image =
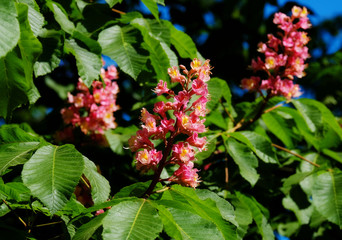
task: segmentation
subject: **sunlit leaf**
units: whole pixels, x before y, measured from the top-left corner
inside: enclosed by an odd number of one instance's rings
[[[103,231],[102,235],[104,240],[123,239],[136,239],[147,240],[149,239],[154,240],[162,230],[162,223],[156,209],[145,199],[136,199],[138,200],[126,201],[122,202],[114,206],[108,211],[108,215],[103,219]]]
[[[93,80],[98,79],[100,74],[100,70],[102,66],[101,57],[100,55],[90,51],[83,47],[81,47],[79,43],[74,39],[69,39],[71,40],[66,40],[65,43],[64,48],[65,46],[66,51],[71,53],[75,56],[76,60],[76,64],[78,69],[78,73],[80,77],[88,87],[90,86],[93,81]]]
[[[132,34],[131,29],[127,27],[122,28],[117,25],[112,27],[111,27],[104,30],[100,33],[98,41],[102,48],[102,53],[110,57],[117,63],[121,70],[128,74],[133,78],[136,79],[147,61],[147,57],[140,54],[135,49],[131,44],[135,42],[135,38]]]
[[[0,30],[1,34],[0,43],[0,58],[3,57],[16,46],[20,36],[20,32],[19,23],[17,19],[17,11],[15,6],[14,1],[8,0],[10,1],[0,1],[0,23],[1,21]]]
[[[6,118],[10,116],[12,110],[28,102],[32,103],[38,98],[32,94],[33,84],[33,65],[42,50],[41,44],[34,35],[31,30],[28,20],[28,7],[24,4],[17,4],[18,18],[20,25],[20,38],[16,47],[3,58],[0,59],[0,90],[2,94],[0,96],[0,115]]]
[[[48,208],[52,214],[59,210],[61,210],[68,201],[72,194],[79,180],[84,168],[84,163],[82,155],[71,145],[56,146],[48,145],[37,150],[30,160],[25,163],[22,173],[22,178],[24,183],[31,191],[33,196],[34,196],[41,200]]]
[[[261,135],[251,131],[242,131],[238,132],[235,132],[229,135],[244,143],[262,160],[267,163],[278,163],[277,158],[274,149],[268,139]]]

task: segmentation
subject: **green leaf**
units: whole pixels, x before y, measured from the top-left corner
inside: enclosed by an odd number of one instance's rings
[[[162,79],[166,80],[169,79],[167,72],[167,70],[171,65],[175,61],[170,59],[169,58],[169,54],[171,58],[175,58],[174,54],[168,46],[170,45],[170,32],[169,28],[165,25],[163,21],[159,22],[155,20],[146,19],[142,18],[135,18],[130,24],[134,26],[141,31],[144,41],[142,45],[145,49],[149,51],[149,57],[157,75],[157,79]]]
[[[42,53],[38,58],[34,65],[34,72],[36,77],[45,75],[51,72],[56,68],[58,67],[61,60],[62,51],[62,47],[63,45],[61,39],[62,35],[61,31],[50,30],[44,29],[40,34],[40,40],[42,44],[43,48],[43,52]]]
[[[293,185],[299,184],[301,182],[307,177],[313,174],[314,172],[315,171],[307,172],[299,172],[292,175],[286,179],[284,180],[283,187],[281,189],[285,194],[289,194],[290,191]]]
[[[158,21],[150,19],[142,18],[143,17],[139,18],[135,18],[135,19],[131,21],[131,25],[135,27],[141,31],[143,35],[147,35],[159,41],[159,42],[163,42],[167,44],[168,45],[170,45],[170,41],[171,33],[166,21]]]
[[[66,12],[64,9],[61,5],[57,3],[52,1],[48,1],[46,5],[48,6],[53,13],[55,18],[55,19],[64,31],[70,34],[72,34],[75,29],[75,26],[73,22],[69,20]]]
[[[232,223],[236,226],[238,226],[238,224],[235,219],[235,215],[234,208],[228,201],[220,197],[215,193],[210,191],[211,190],[203,189],[196,189],[196,193],[198,197],[202,200],[210,199],[214,201],[216,204],[216,206],[219,210],[223,218],[228,221]]]
[[[107,212],[106,212],[97,216],[88,222],[82,225],[77,230],[75,234],[72,239],[73,240],[86,240],[90,239],[97,229],[102,225],[103,221],[103,219],[107,216]]]
[[[197,57],[197,49],[195,44],[191,38],[190,36],[189,36],[185,33],[176,29],[171,23],[167,22],[167,24],[169,27],[171,35],[171,43],[176,49],[179,54],[182,58],[188,58],[192,59]]]
[[[84,164],[84,174],[89,181],[90,182],[92,199],[94,203],[95,204],[99,204],[108,200],[110,192],[110,187],[109,183],[105,177],[104,177],[99,173],[98,173],[96,165],[91,161],[87,158],[83,156]]]
[[[19,23],[17,19],[17,11],[15,6],[14,1],[10,0],[8,1],[0,1],[0,23],[1,21],[0,30],[1,34],[0,43],[0,58],[4,57],[5,55],[15,47],[18,41],[20,36],[20,32]]]
[[[82,155],[75,149],[73,145],[69,145],[57,146],[49,145],[38,149],[28,162],[25,163],[22,173],[22,178],[24,183],[31,191],[33,195],[43,202],[52,214],[63,208],[70,198],[79,180],[84,168],[84,161]]]
[[[262,239],[265,240],[273,240],[274,236],[273,231],[271,226],[267,221],[267,219],[260,208],[259,203],[253,198],[251,198],[236,191],[236,195],[239,200],[252,212],[252,216],[258,228],[259,233],[262,235]]]
[[[114,60],[118,65],[120,69],[129,75],[134,79],[136,79],[143,68],[148,58],[138,53],[132,45],[136,41],[132,31],[131,27],[121,27],[116,25],[102,31],[99,35],[98,41],[102,48],[102,53],[108,56]]]
[[[311,132],[304,119],[300,114],[299,111],[293,108],[287,107],[281,107],[275,110],[276,111],[282,114],[287,114],[291,116],[295,122],[297,128],[303,137],[304,137],[308,144],[312,144],[316,149],[319,149],[319,142],[312,132]]]
[[[122,202],[114,206],[108,211],[108,215],[104,218],[103,223],[103,231],[102,235],[104,240],[109,239],[111,240],[116,239],[126,239],[147,240],[149,239],[154,240],[162,230],[162,223],[160,218],[155,208],[145,199],[139,199],[135,200]]]
[[[106,0],[107,4],[112,8],[115,4],[120,3],[124,0]]]
[[[41,31],[44,24],[44,17],[40,12],[40,10],[38,4],[34,1],[36,0],[19,0],[20,3],[23,3],[27,5],[28,7],[28,18],[30,25],[32,31],[36,37],[38,36]]]
[[[159,41],[148,36],[144,36],[144,42],[142,46],[149,51],[149,57],[151,61],[151,63],[156,73],[157,80],[158,79],[169,79],[168,75],[167,70],[170,66],[170,62],[168,58],[168,56],[165,52]]]
[[[0,182],[0,199],[12,199],[18,202],[21,201],[20,194],[12,188],[6,184]]]
[[[215,224],[205,219],[200,217],[200,216],[189,211],[177,209],[178,208],[166,208],[162,205],[158,205],[159,214],[161,218],[164,225],[164,229],[168,235],[172,238],[177,240],[188,239],[192,239],[196,240],[203,239],[203,240],[208,239],[208,235],[212,239],[223,239]]]
[[[157,3],[159,3],[155,0],[141,0],[144,4],[151,12],[154,17],[158,20],[159,20],[159,12]]]
[[[9,167],[18,165],[23,164],[30,158],[33,151],[37,149],[40,143],[41,142],[26,142],[22,143],[12,143],[0,144],[0,176],[4,174],[5,172]]]
[[[266,163],[278,163],[276,155],[273,147],[272,146],[270,141],[265,137],[257,133],[250,131],[243,131],[239,132],[235,132],[230,134],[231,136],[240,141],[244,143],[262,160]]]
[[[195,190],[190,188],[183,187],[178,185],[174,185],[169,191],[170,197],[166,197],[169,199],[187,203],[189,204],[188,210],[191,211],[191,207],[194,212],[203,218],[208,220],[214,223],[217,227],[225,239],[238,239],[235,231],[235,226],[226,221],[222,216],[220,210],[216,207],[216,202],[211,199],[201,200],[196,194]],[[170,207],[178,208],[176,203],[176,206],[172,206]]]
[[[340,138],[341,140],[342,136],[342,130],[338,123],[337,122],[335,117],[329,109],[323,104],[315,100],[302,98],[304,99],[300,99],[293,101],[293,103],[298,110],[299,110],[306,122],[312,132],[318,131],[316,130],[320,128],[321,128],[323,124],[326,124],[330,126],[336,133]]]
[[[202,152],[198,151],[197,152],[195,156],[197,160],[197,161],[201,161],[206,159],[209,158],[216,149],[216,145],[217,139],[214,134],[209,136],[205,136],[207,137],[207,142],[206,146],[207,150]]]
[[[0,144],[7,143],[11,143],[32,142],[45,142],[45,140],[34,132],[28,124],[24,123],[25,124],[10,124],[2,125],[0,128]]]
[[[251,150],[245,145],[238,142],[232,138],[228,138],[224,143],[230,156],[233,158],[234,162],[238,165],[240,171],[241,177],[245,178],[253,187],[259,178],[259,174],[257,173],[256,169],[258,166],[258,161],[257,159]]]
[[[312,191],[312,195],[313,203],[317,211],[325,217],[330,221],[338,225],[342,228],[342,173],[336,169],[336,171],[323,172],[318,172],[314,177],[314,185]]]
[[[308,224],[310,220],[311,215],[313,211],[313,206],[311,205],[308,207],[304,209],[300,209],[299,207],[293,199],[292,199],[289,195],[284,198],[283,197],[282,203],[285,208],[289,210],[293,211],[296,216],[298,221],[301,225]]]
[[[12,110],[28,102],[35,102],[29,97],[33,96],[31,91],[34,87],[33,82],[33,64],[41,52],[42,48],[41,44],[33,34],[30,27],[27,17],[28,9],[27,5],[23,4],[17,4],[18,18],[20,25],[20,38],[17,47],[7,54],[6,57],[0,59],[0,93],[1,91],[0,99],[1,103],[0,108],[0,116],[6,118],[10,117]]]
[[[130,137],[135,134],[138,129],[138,128],[134,126],[130,126],[130,127],[123,128],[119,127],[113,130],[109,130],[105,132],[105,136],[107,140],[112,151],[116,153],[116,154],[123,155],[127,152],[124,147]]]
[[[219,101],[221,98],[223,93],[222,88],[221,82],[216,78],[212,78],[207,84],[208,84],[208,89],[210,96],[210,100],[207,104],[206,107],[211,110],[215,109],[215,108],[219,102]]]
[[[329,149],[323,149],[323,151],[322,151],[325,155],[330,157],[335,160],[341,163],[342,163],[342,152],[336,152]]]
[[[294,144],[291,137],[293,134],[292,130],[290,127],[282,117],[277,114],[272,112],[268,112],[268,113],[262,115],[262,118],[266,125],[269,131],[270,131],[290,149],[294,148]]]
[[[92,84],[93,80],[100,78],[99,77],[102,66],[101,57],[100,55],[92,52],[83,47],[80,46],[78,42],[75,39],[65,40],[65,44],[64,46],[66,51],[71,53],[75,56],[76,60],[76,63],[80,77],[89,88],[91,84]]]

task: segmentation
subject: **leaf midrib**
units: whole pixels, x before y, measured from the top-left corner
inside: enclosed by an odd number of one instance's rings
[[[146,201],[146,199],[143,199],[143,201],[137,212],[137,214],[136,214],[132,224],[129,232],[126,238],[126,240],[128,240],[133,230],[135,224],[140,213],[142,208]]]

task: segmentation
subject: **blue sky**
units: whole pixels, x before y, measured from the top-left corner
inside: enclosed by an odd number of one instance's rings
[[[314,12],[310,17],[311,21],[315,24],[321,21],[338,15],[342,15],[342,0],[293,0],[291,1],[296,2],[300,5],[305,6],[310,9]],[[269,6],[265,9],[265,14],[266,16],[273,13],[277,8]],[[278,0],[278,5],[282,6],[287,2],[289,2],[289,0]]]

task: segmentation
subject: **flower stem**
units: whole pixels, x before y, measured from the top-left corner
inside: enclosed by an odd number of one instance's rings
[[[147,198],[150,196],[154,189],[157,183],[159,182],[160,176],[164,167],[165,167],[165,163],[172,149],[173,143],[175,138],[178,134],[177,128],[176,130],[170,137],[168,141],[165,149],[163,153],[163,156],[159,163],[158,167],[155,173],[152,181],[150,185],[147,190],[146,190],[142,196],[143,198]]]

